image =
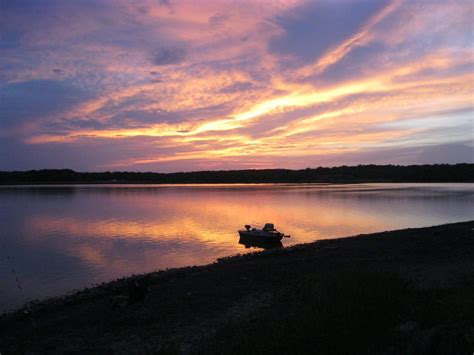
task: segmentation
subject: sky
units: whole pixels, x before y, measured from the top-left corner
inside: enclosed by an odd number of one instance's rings
[[[310,1],[204,0],[196,1],[174,0],[106,1],[78,0],[0,0],[0,170],[20,170],[50,168],[69,168],[81,171],[176,171],[281,168],[299,169],[308,167],[369,164],[410,164],[474,162],[474,4],[471,0],[314,0]]]

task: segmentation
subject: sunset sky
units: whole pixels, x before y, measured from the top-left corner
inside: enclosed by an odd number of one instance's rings
[[[474,128],[474,3],[470,0],[416,0],[228,1],[128,0],[94,1],[90,0],[18,1],[2,0],[0,4],[0,170],[55,168],[70,168],[81,171],[126,170],[168,172],[212,169],[283,168],[390,163],[397,164],[473,162]]]

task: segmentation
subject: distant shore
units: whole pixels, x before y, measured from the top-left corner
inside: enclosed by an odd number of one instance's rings
[[[393,165],[368,165],[310,168],[297,170],[283,169],[262,169],[207,171],[167,173],[145,172],[78,172],[68,169],[51,169],[20,171],[0,171],[0,185],[51,184],[169,184],[244,183],[385,183],[408,182],[474,182],[474,164],[434,164],[432,165],[411,165],[407,166]]]
[[[68,296],[51,299],[29,305],[31,312],[18,311],[0,316],[0,353],[124,352],[207,353],[246,353],[252,348],[254,352],[269,353],[275,348],[284,351],[289,347],[297,352],[304,352],[315,348],[322,352],[352,351],[395,353],[426,353],[433,347],[452,353],[462,353],[465,349],[472,351],[474,342],[474,302],[471,295],[474,288],[474,221],[432,227],[400,230],[317,242],[221,259],[210,265],[167,270],[118,280]]]

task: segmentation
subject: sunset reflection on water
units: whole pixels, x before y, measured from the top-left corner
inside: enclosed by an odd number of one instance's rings
[[[257,250],[238,243],[237,230],[246,224],[261,225],[267,222],[275,223],[276,227],[292,237],[283,241],[285,246],[317,240],[399,228],[424,226],[472,219],[474,184],[373,184],[351,185],[265,185],[134,186],[94,186],[0,187],[1,213],[0,222],[4,246],[0,258],[0,273],[6,284],[0,294],[0,305],[3,310],[22,304],[11,270],[14,266],[28,299],[40,298],[59,294],[119,277],[166,268],[209,263],[220,257]]]

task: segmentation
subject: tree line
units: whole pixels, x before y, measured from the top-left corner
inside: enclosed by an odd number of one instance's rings
[[[157,184],[180,183],[316,183],[345,183],[368,182],[474,182],[474,164],[436,164],[434,165],[411,165],[407,166],[393,165],[368,165],[329,167],[308,168],[299,170],[281,169],[260,169],[216,171],[204,171],[169,173],[118,171],[120,172],[79,172],[69,169],[51,169],[20,171],[0,171],[0,184],[60,184],[81,183],[85,184],[94,183],[152,183]]]

